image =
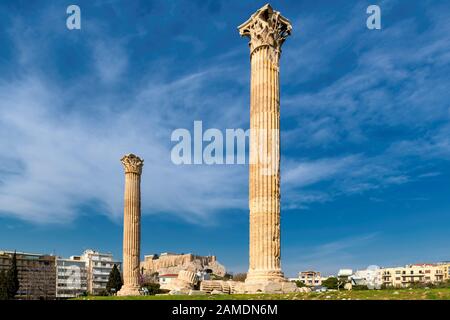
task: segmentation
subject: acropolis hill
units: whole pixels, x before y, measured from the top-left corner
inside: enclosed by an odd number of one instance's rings
[[[160,274],[177,274],[182,270],[186,270],[195,272],[210,269],[214,275],[224,276],[226,271],[224,266],[217,261],[215,256],[201,256],[190,254],[184,254],[164,253],[159,256],[155,255],[146,255],[144,260],[141,264],[141,268],[144,272],[144,274],[151,274],[157,272]]]

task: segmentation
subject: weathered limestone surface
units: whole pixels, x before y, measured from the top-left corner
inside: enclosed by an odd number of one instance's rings
[[[222,281],[218,280],[203,280],[200,284],[200,290],[204,292],[210,293],[215,290],[220,291],[222,290]]]
[[[183,270],[179,272],[178,279],[187,282],[191,284],[196,284],[198,281],[198,277],[195,272],[184,270]]]
[[[251,65],[250,127],[249,205],[250,213],[250,229],[249,268],[246,281],[246,292],[290,292],[296,289],[292,284],[287,282],[281,269],[280,256],[280,138],[279,130],[280,110],[279,75],[279,62],[282,45],[291,32],[292,27],[289,21],[269,5],[265,5],[255,13],[244,23],[238,27],[241,36],[249,37]]]
[[[220,276],[224,276],[226,271],[224,266],[218,262],[215,256],[201,256],[190,254],[166,254],[168,255],[163,255],[156,258],[152,256],[146,256],[144,261],[140,264],[143,269],[145,274],[151,274],[157,272],[160,274],[178,274],[182,270],[187,270],[197,272],[206,269],[211,269],[213,273]]]
[[[123,247],[123,272],[124,284],[118,294],[119,296],[136,295],[140,294],[139,276],[140,272],[139,266],[140,258],[140,242],[141,232],[140,228],[141,212],[141,200],[140,183],[143,164],[143,160],[133,154],[129,154],[120,159],[125,169],[125,183],[124,206],[124,224]]]

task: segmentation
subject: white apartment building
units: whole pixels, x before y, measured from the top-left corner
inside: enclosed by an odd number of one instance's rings
[[[396,287],[406,287],[412,284],[417,283],[436,283],[444,281],[446,279],[445,272],[448,265],[442,264],[416,264],[412,265],[406,265],[405,267],[383,268],[381,269],[381,273],[383,284],[387,286]]]
[[[81,258],[77,256],[72,256],[68,259],[58,258],[56,260],[56,298],[64,299],[65,298],[72,298],[77,297],[87,292],[87,278],[86,265],[85,261],[81,261]]]
[[[349,277],[353,285],[361,285],[366,286],[370,289],[380,289],[383,283],[382,278],[382,270],[377,266],[373,265],[365,269],[361,270],[357,270],[354,274]]]
[[[89,293],[94,295],[106,290],[106,286],[109,278],[109,275],[115,263],[120,271],[121,267],[121,262],[114,260],[112,253],[102,253],[89,249],[88,249],[81,255],[80,259],[86,263],[87,279],[87,288]]]

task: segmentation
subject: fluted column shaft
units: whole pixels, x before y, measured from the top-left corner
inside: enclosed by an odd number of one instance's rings
[[[280,156],[279,133],[279,53],[267,45],[262,45],[254,50],[251,54],[251,79],[250,124],[251,135],[250,146],[249,195],[250,223],[250,261],[248,279],[267,279],[282,278],[280,259],[280,173],[279,166]]]

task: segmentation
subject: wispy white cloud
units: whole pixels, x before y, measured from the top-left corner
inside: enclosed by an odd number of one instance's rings
[[[244,166],[174,166],[170,161],[170,132],[179,127],[190,128],[194,120],[203,120],[206,127],[231,128],[248,127],[248,60],[244,67],[236,62],[236,48],[182,72],[166,61],[156,61],[142,69],[142,74],[130,84],[128,74],[133,63],[127,49],[128,39],[104,37],[104,28],[87,19],[84,26],[90,30],[85,50],[90,62],[86,75],[70,86],[49,75],[39,67],[48,52],[48,44],[62,33],[51,19],[50,30],[35,39],[37,31],[16,18],[9,32],[17,58],[14,62],[21,74],[0,81],[0,209],[2,213],[39,223],[66,222],[76,218],[84,204],[96,201],[104,214],[114,218],[120,218],[123,176],[119,160],[124,153],[135,152],[145,159],[143,182],[143,207],[146,214],[174,214],[193,222],[227,209],[247,210],[247,172]],[[291,89],[282,91],[282,118],[296,123],[283,133],[283,209],[307,208],[313,203],[331,201],[337,197],[405,183],[426,177],[423,169],[415,177],[409,158],[450,159],[450,107],[447,87],[448,79],[450,25],[443,15],[430,9],[431,26],[418,35],[407,32],[415,26],[415,21],[403,21],[378,33],[361,32],[361,20],[351,17],[344,21],[336,21],[331,14],[321,19],[314,16],[301,16],[293,20],[297,31],[283,52],[282,85]],[[330,75],[340,61],[342,52],[347,52],[350,68],[334,73],[335,78],[322,81],[320,77]],[[401,133],[380,142],[381,147],[374,149],[372,139],[393,128]],[[296,155],[307,155],[310,149],[325,151],[309,157]],[[196,41],[198,51],[204,50],[203,43]],[[343,144],[354,151],[340,151]],[[292,90],[308,84],[310,89]],[[177,41],[191,40],[180,35]],[[47,21],[48,13],[40,18]]]
[[[126,70],[128,65],[128,58],[123,44],[117,43],[116,41],[112,42],[99,41],[94,44],[94,52],[93,57],[94,63],[99,79],[103,82],[110,83],[115,82],[121,78]]]
[[[287,160],[283,171],[282,180],[283,189],[285,193],[286,202],[285,209],[302,208],[308,208],[308,204],[316,202],[326,202],[334,200],[336,197],[355,194],[360,194],[370,190],[383,188],[394,185],[404,184],[411,180],[405,173],[401,162],[393,158],[389,159],[384,156],[369,157],[362,154],[356,154],[347,156],[332,158],[322,158],[314,160]],[[385,165],[387,161],[390,165]]]
[[[380,235],[379,231],[365,234],[358,234],[338,239],[312,246],[302,246],[301,250],[297,247],[289,247],[284,250],[283,255],[287,257],[285,262],[283,262],[283,268],[293,276],[300,270],[316,270],[318,266],[322,266],[320,271],[324,274],[337,274],[338,270],[342,268],[364,267],[357,262],[357,252],[363,250],[368,250]]]
[[[428,129],[440,127],[449,121],[449,103],[447,85],[450,79],[448,73],[450,42],[449,36],[450,24],[439,11],[431,7],[424,14],[431,20],[430,26],[421,33],[409,32],[418,28],[416,20],[401,20],[385,27],[380,33],[362,30],[359,15],[349,11],[349,20],[317,22],[314,18],[306,17],[298,22],[305,24],[303,30],[317,36],[305,37],[304,41],[297,41],[299,47],[291,48],[288,71],[291,75],[285,82],[291,84],[292,80],[302,78],[305,69],[317,70],[320,74],[308,73],[307,80],[317,83],[314,88],[282,97],[285,118],[297,118],[297,127],[285,133],[286,137],[294,136],[298,139],[286,139],[290,146],[328,148],[344,144],[359,145],[368,143],[374,129],[383,128],[417,132],[424,135]],[[321,33],[332,34],[329,38],[334,39],[337,33],[337,41],[329,45],[319,40],[324,38]],[[321,71],[330,77],[321,81]],[[340,70],[342,62],[349,67],[344,71]],[[317,26],[322,23],[322,28]],[[344,51],[344,56],[339,60]]]
[[[10,31],[19,59],[9,62],[24,72],[19,76],[0,81],[0,214],[38,223],[67,223],[79,216],[86,205],[95,202],[98,212],[120,221],[123,195],[123,170],[119,160],[123,154],[133,152],[145,158],[143,178],[143,210],[145,214],[172,214],[194,223],[214,222],[213,215],[227,209],[245,209],[245,167],[177,166],[170,161],[170,131],[180,127],[190,128],[194,120],[210,119],[208,126],[220,127],[232,123],[243,123],[235,120],[242,102],[234,96],[233,92],[219,89],[204,91],[208,84],[229,81],[236,69],[218,66],[206,67],[201,71],[168,79],[159,65],[159,74],[148,69],[132,86],[124,75],[129,71],[129,58],[125,49],[126,40],[106,37],[101,31],[103,27],[91,23],[83,53],[88,55],[87,76],[82,76],[70,86],[38,67],[50,48],[48,41],[41,48],[33,39],[34,32],[25,24],[17,22]],[[127,94],[109,88],[131,88]]]
[[[93,125],[88,114],[75,112],[66,117],[52,112],[65,104],[59,89],[36,77],[30,77],[16,82],[0,85],[1,150],[8,150],[2,157],[1,167],[12,173],[1,178],[3,183],[0,187],[0,205],[2,212],[39,223],[68,222],[79,214],[77,207],[90,201],[100,201],[105,214],[114,217],[120,217],[123,182],[123,174],[119,159],[124,153],[135,152],[145,159],[143,179],[143,208],[146,213],[171,213],[194,222],[199,218],[208,216],[223,209],[236,208],[245,208],[245,197],[240,193],[245,185],[244,167],[233,166],[221,167],[200,166],[178,167],[170,162],[170,128],[161,125],[161,113],[156,117],[142,117],[144,105],[148,108],[157,109],[156,103],[163,99],[154,94],[148,99],[138,100],[121,112],[102,111],[101,120]],[[196,81],[191,79],[185,86],[197,86]]]
[[[348,19],[333,20],[333,16],[317,21],[316,17],[304,15],[295,20],[297,28],[304,37],[283,52],[284,63],[290,67],[283,69],[285,83],[300,89],[297,93],[290,92],[282,97],[282,118],[296,123],[282,133],[285,150],[295,150],[300,154],[314,153],[321,156],[297,159],[285,159],[282,183],[287,196],[285,208],[306,208],[298,195],[321,192],[318,202],[329,201],[338,196],[363,192],[406,183],[426,178],[424,171],[434,171],[432,164],[434,160],[449,160],[450,140],[450,97],[448,92],[450,56],[450,24],[443,14],[430,5],[424,13],[431,24],[419,33],[409,31],[418,29],[418,20],[400,19],[384,26],[380,33],[361,30],[360,12],[365,11],[358,5],[348,12]],[[389,12],[394,3],[385,2],[382,12]],[[341,62],[348,67],[342,71]],[[341,153],[342,149],[354,151]]]
[[[287,167],[283,173],[282,181],[286,185],[293,185],[296,187],[302,187],[314,184],[323,181],[333,179],[336,175],[349,170],[349,169],[354,168],[355,163],[358,162],[360,157],[356,155],[357,156],[351,156],[339,158],[323,159],[323,158],[316,161],[311,161],[296,163],[292,161],[287,163]]]

